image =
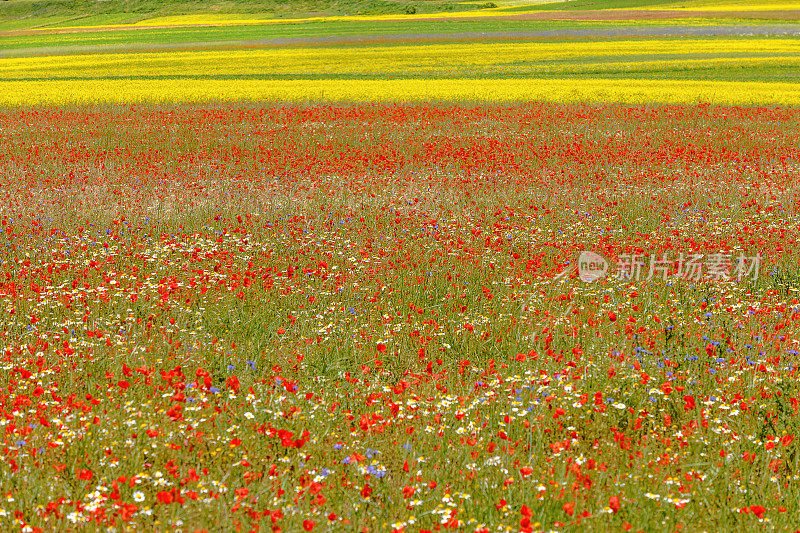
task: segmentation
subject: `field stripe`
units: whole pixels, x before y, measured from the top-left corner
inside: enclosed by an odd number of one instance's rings
[[[704,102],[723,105],[800,105],[800,84],[758,82],[609,79],[584,79],[577,85],[573,79],[503,79],[495,80],[463,78],[459,79],[344,80],[255,80],[243,82],[239,80],[76,80],[0,81],[0,106],[127,103],[140,102],[267,101],[449,101],[476,101],[499,102],[519,101],[580,102],[663,103],[678,104]]]
[[[290,46],[326,46],[412,44],[507,41],[514,40],[535,40],[540,44],[549,39],[636,38],[648,37],[669,38],[682,36],[695,37],[734,37],[775,36],[783,38],[800,36],[800,24],[782,25],[765,26],[703,26],[685,27],[673,26],[626,28],[567,28],[544,30],[448,32],[436,33],[401,33],[283,37],[269,37],[254,39],[190,41],[177,36],[174,42],[141,41],[117,42],[113,39],[99,38],[97,42],[72,40],[72,45],[65,40],[23,38],[15,39],[6,38],[1,41],[0,57],[24,57],[96,53],[121,53],[139,50],[147,52],[162,51],[181,51],[244,48],[248,49]]]
[[[434,76],[436,72],[452,72],[462,69],[491,67],[503,72],[525,72],[530,63],[557,60],[581,61],[607,59],[642,61],[663,61],[684,54],[706,54],[722,57],[771,56],[800,57],[800,39],[758,38],[751,39],[719,38],[712,39],[613,40],[607,41],[540,43],[464,43],[381,46],[261,49],[102,54],[0,59],[0,74],[3,78],[72,77],[102,77],[112,73],[119,76],[131,76],[157,74],[202,75],[244,74],[407,74],[411,72]],[[478,75],[463,77],[483,77]]]

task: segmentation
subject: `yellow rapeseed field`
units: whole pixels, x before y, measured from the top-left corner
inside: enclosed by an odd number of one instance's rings
[[[500,73],[535,73],[537,68],[544,72],[558,72],[559,63],[569,66],[569,61],[596,68],[599,63],[610,61],[625,62],[625,68],[638,64],[669,66],[688,61],[733,62],[741,61],[744,66],[755,57],[764,56],[761,62],[782,64],[800,58],[800,39],[751,39],[719,38],[715,39],[667,39],[590,42],[460,43],[424,45],[354,47],[332,47],[237,50],[175,51],[147,53],[116,53],[64,56],[25,57],[0,59],[0,78],[41,78],[131,76],[324,75],[348,75],[416,74],[424,76],[443,72],[461,74],[466,78],[485,68]],[[548,63],[547,68],[532,65],[533,61]]]
[[[170,80],[78,80],[0,81],[0,105],[9,106],[47,104],[51,105],[144,102],[199,102],[216,100],[287,101],[472,101],[502,102],[538,100],[555,102],[690,103],[705,102],[732,105],[771,104],[800,105],[800,85],[788,83],[713,81],[633,80],[584,79],[577,83],[572,79],[488,79],[462,78],[458,79],[347,80],[220,80],[210,79]]]
[[[800,39],[699,38],[571,42],[454,43],[420,45],[208,50],[0,58],[0,104],[9,105],[144,101],[262,100],[475,100],[498,101],[529,100],[568,101],[677,102],[707,101],[723,104],[759,103],[796,104],[800,99],[800,85],[779,82],[671,80],[660,72],[686,77],[679,72],[718,68],[731,73],[800,66]],[[599,79],[610,75],[627,79]],[[642,74],[660,79],[639,79]],[[575,74],[592,78],[575,80]]]

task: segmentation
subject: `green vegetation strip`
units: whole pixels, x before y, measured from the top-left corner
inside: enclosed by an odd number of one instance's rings
[[[55,34],[3,34],[0,29],[0,51],[26,50],[32,55],[39,53],[57,53],[60,47],[67,52],[78,47],[96,47],[98,51],[105,51],[101,47],[112,47],[117,51],[140,49],[142,45],[152,45],[156,47],[163,45],[202,43],[210,45],[214,43],[228,43],[236,45],[242,41],[253,41],[273,39],[331,38],[335,37],[408,35],[412,36],[469,33],[514,32],[539,31],[601,30],[630,29],[635,36],[637,27],[644,33],[646,28],[670,27],[670,21],[648,21],[643,23],[623,22],[595,22],[483,19],[479,20],[406,21],[342,22],[252,25],[201,27],[185,27],[150,29],[127,29]],[[720,26],[736,27],[744,21],[724,21]],[[710,25],[690,26],[704,29]],[[765,23],[766,28],[775,27]]]
[[[719,81],[800,82],[797,65],[790,67],[775,65],[742,71],[734,69],[715,68],[693,69],[638,69],[634,68],[616,71],[601,69],[565,70],[557,72],[515,73],[498,73],[479,70],[469,71],[437,73],[436,79],[461,79],[467,77],[487,79],[561,79],[567,76],[576,79],[630,79]],[[64,76],[40,78],[3,78],[3,81],[90,80],[174,80],[178,81],[195,80],[273,80],[277,81],[294,80],[380,80],[403,79],[428,79],[432,77],[421,73],[415,73],[396,75],[376,75],[351,73],[341,74],[307,74],[302,73],[287,75],[280,74],[214,75],[181,75],[177,74],[161,75],[104,76],[98,77]]]
[[[0,20],[9,20],[39,17],[111,16],[120,15],[136,20],[157,16],[215,13],[245,14],[249,13],[260,14],[268,13],[276,16],[384,14],[405,14],[408,7],[413,6],[416,13],[430,13],[477,10],[484,8],[482,3],[469,3],[450,0],[419,0],[404,2],[393,0],[297,0],[212,0],[200,3],[189,0],[12,0],[0,2]]]

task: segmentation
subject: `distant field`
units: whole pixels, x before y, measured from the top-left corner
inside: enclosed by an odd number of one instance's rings
[[[573,11],[611,9],[656,9],[660,10],[691,9],[723,11],[732,10],[791,10],[798,9],[798,2],[794,0],[785,1],[757,0],[753,1],[741,0],[689,0],[681,2],[657,0],[569,0],[562,2],[549,2],[536,5],[532,2],[527,5],[520,5],[517,9],[523,9],[555,11]]]
[[[550,3],[394,3],[392,9],[377,9],[377,3],[331,6],[308,4],[286,13],[271,9],[268,3],[231,3],[214,13],[172,2],[155,7],[144,3],[104,3],[103,11],[70,12],[76,4],[26,2],[39,15],[10,17],[22,8],[21,0],[0,4],[0,96],[0,105],[21,105],[142,101],[279,100],[443,100],[514,101],[522,98],[553,101],[688,102],[797,104],[800,16],[797,2],[688,1],[684,2],[579,0]]]
[[[129,15],[135,19],[157,16],[204,14],[247,14],[268,15],[272,17],[292,17],[369,14],[404,14],[411,5],[416,13],[449,12],[482,9],[483,3],[448,0],[411,0],[407,1],[387,0],[298,0],[287,1],[279,0],[213,0],[201,3],[188,0],[114,0],[92,1],[58,0],[8,0],[0,3],[0,20],[61,16],[65,17]]]
[[[296,19],[335,21],[340,20],[379,20],[383,18],[400,18],[411,20],[420,16],[442,18],[467,17],[495,17],[513,13],[593,12],[607,10],[631,10],[642,13],[628,18],[648,18],[647,11],[685,11],[742,13],[745,18],[758,17],[758,13],[790,11],[800,11],[800,3],[796,0],[782,1],[760,0],[753,2],[738,0],[691,0],[680,2],[657,0],[570,0],[562,2],[539,0],[458,1],[452,0],[348,0],[344,1],[316,0],[285,2],[273,0],[222,2],[218,0],[200,4],[181,1],[151,2],[144,0],[111,0],[83,3],[72,0],[8,0],[0,3],[0,29],[13,30],[41,28],[132,25],[136,26],[159,25],[251,24]]]
[[[540,40],[531,42],[375,44],[360,46],[273,47],[232,50],[201,50],[141,53],[117,53],[8,58],[0,59],[0,103],[7,105],[155,101],[260,100],[448,100],[459,99],[495,101],[534,99],[553,101],[693,102],[702,101],[732,104],[763,103],[793,104],[800,102],[800,83],[795,86],[800,59],[800,40],[793,38],[715,38],[686,39]]]
[[[652,8],[659,9],[681,9],[704,10],[769,10],[800,9],[800,3],[795,0],[784,1],[780,0],[757,0],[753,1],[745,0],[691,0],[666,3],[660,3]]]
[[[696,21],[650,21],[643,23],[628,21],[611,22],[587,21],[510,20],[506,19],[456,20],[445,21],[313,22],[285,24],[168,28],[58,33],[36,33],[0,32],[0,55],[47,55],[55,53],[70,53],[81,47],[80,52],[121,52],[127,50],[137,51],[145,48],[154,49],[185,44],[196,48],[200,46],[208,48],[216,46],[252,47],[262,45],[265,39],[313,39],[319,41],[333,37],[407,36],[409,40],[421,42],[430,39],[444,41],[463,37],[458,34],[485,34],[483,39],[490,39],[493,34],[505,32],[614,30],[629,29],[631,35],[654,28],[694,25],[702,29],[707,23]],[[735,19],[727,21],[715,21],[714,26],[731,27],[747,25],[747,21]]]
[[[715,38],[711,39],[664,39],[567,42],[453,43],[437,44],[270,48],[251,50],[198,51],[163,53],[101,54],[67,56],[5,59],[0,62],[0,71],[5,79],[29,80],[44,79],[99,79],[129,77],[163,78],[280,76],[319,77],[327,76],[384,78],[409,77],[461,77],[474,74],[484,77],[599,74],[625,74],[633,77],[650,72],[667,75],[681,73],[690,78],[695,74],[705,77],[709,68],[717,69],[721,75],[740,76],[743,67],[772,68],[795,65],[800,59],[800,40],[792,38]]]

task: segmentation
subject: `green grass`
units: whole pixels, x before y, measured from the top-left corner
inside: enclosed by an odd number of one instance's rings
[[[74,18],[53,24],[48,24],[46,28],[74,27],[77,26],[99,26],[104,25],[127,24],[137,22],[144,17],[141,15],[126,13],[112,13],[110,14],[88,15],[82,15],[77,18]]]
[[[64,21],[73,20],[73,17],[66,16],[60,15],[62,16],[55,16],[29,17],[0,21],[0,31],[10,31],[36,28],[53,24],[59,23]]]
[[[0,3],[0,20],[15,20],[27,17],[52,17],[113,15],[122,14],[136,16],[156,16],[207,13],[248,13],[271,14],[277,16],[331,15],[380,14],[396,14],[405,13],[408,6],[413,5],[417,13],[476,10],[483,8],[482,4],[461,3],[453,0],[346,0],[334,2],[330,0],[306,0],[286,2],[275,0],[241,0],[229,1],[219,0],[202,3],[180,0],[155,1],[151,0],[105,0],[101,2],[93,0],[7,0]]]

